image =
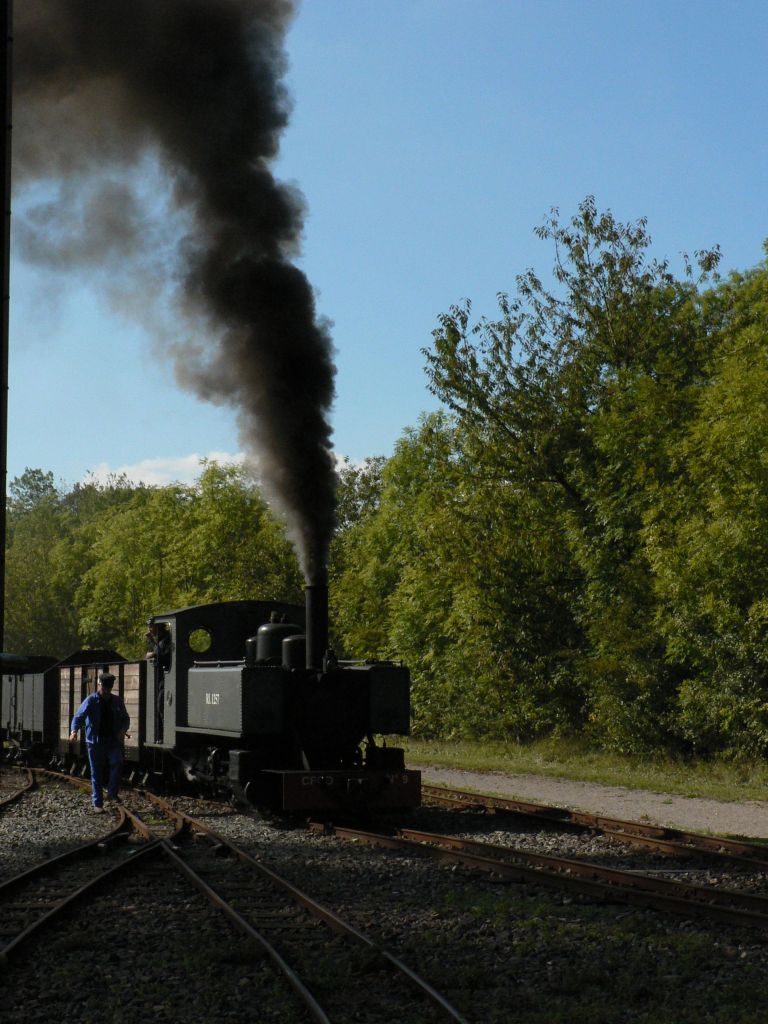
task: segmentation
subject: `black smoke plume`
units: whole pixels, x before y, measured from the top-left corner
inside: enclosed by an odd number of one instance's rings
[[[61,269],[88,269],[104,274],[122,307],[145,313],[165,284],[172,283],[180,310],[179,334],[194,320],[196,335],[174,346],[177,377],[204,398],[236,408],[243,447],[257,455],[260,478],[270,497],[285,515],[307,578],[322,575],[334,523],[335,479],[328,418],[334,395],[334,371],[328,325],[317,318],[312,287],[294,263],[303,226],[302,198],[296,190],[276,182],[269,168],[288,116],[288,99],[281,81],[285,70],[284,35],[294,11],[290,0],[22,0],[15,5],[14,183],[39,189],[38,199],[23,208],[14,240],[21,255]],[[152,195],[152,174],[159,170],[169,200],[168,218],[159,214],[163,197]]]

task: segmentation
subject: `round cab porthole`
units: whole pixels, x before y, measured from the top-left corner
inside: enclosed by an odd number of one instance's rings
[[[193,653],[200,654],[208,652],[212,646],[213,642],[213,636],[209,631],[203,628],[199,628],[192,631],[188,636],[188,644]]]

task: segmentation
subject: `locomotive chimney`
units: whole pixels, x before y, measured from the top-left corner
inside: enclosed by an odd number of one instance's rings
[[[312,583],[308,583],[305,588],[306,632],[306,669],[322,670],[323,659],[328,646],[328,591],[327,576],[324,571],[316,575]]]

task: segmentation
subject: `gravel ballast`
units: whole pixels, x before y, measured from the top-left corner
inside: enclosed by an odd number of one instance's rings
[[[413,856],[356,845],[289,825],[248,818],[216,804],[177,801],[346,918],[419,971],[474,1022],[648,1024],[652,1022],[754,1024],[765,1021],[764,993],[768,984],[768,938],[761,934],[589,901],[528,884],[505,883]],[[123,884],[95,907],[78,910],[24,957],[11,963],[0,986],[0,1018],[4,1021],[165,1021],[189,1019],[300,1021],[295,1003],[265,964],[245,965],[246,950],[220,915],[169,869],[152,887],[154,906],[147,908],[141,882]],[[34,862],[45,848],[75,845],[112,824],[88,814],[88,797],[57,784],[43,790],[0,815],[0,871],[5,877],[21,869],[9,863]],[[476,814],[425,808],[410,817],[412,826],[579,856],[618,856],[599,838],[512,829]],[[414,1002],[412,1021],[424,1020],[423,1007]],[[358,1006],[349,1021],[365,1020]]]
[[[43,860],[49,859],[76,846],[102,836],[115,825],[112,815],[92,815],[89,799],[69,783],[45,782],[0,813],[0,881],[15,875]],[[19,773],[19,785],[24,780]]]

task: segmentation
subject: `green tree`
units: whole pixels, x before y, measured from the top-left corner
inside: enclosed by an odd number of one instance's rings
[[[75,596],[81,631],[90,646],[113,646],[125,655],[142,655],[146,618],[159,612],[198,603],[247,598],[295,600],[300,596],[300,576],[296,559],[280,525],[242,469],[207,462],[194,486],[171,485],[137,491],[130,502],[106,510],[89,522],[93,560]]]
[[[180,537],[185,535],[189,500],[187,490],[179,485],[138,490],[129,502],[102,511],[84,525],[90,546],[90,566],[83,574],[75,595],[75,602],[82,638],[89,646],[114,648],[125,656],[140,656],[146,618],[152,613],[189,603],[169,565]]]
[[[336,596],[348,571],[350,558],[359,567],[360,563],[355,554],[359,544],[357,536],[361,524],[376,514],[380,506],[383,484],[382,475],[386,460],[382,455],[366,458],[361,464],[356,464],[347,459],[337,468],[337,526],[329,549],[329,579],[332,613],[330,617],[331,643],[337,650],[342,650],[345,642],[337,626],[340,609],[336,602]]]
[[[7,524],[5,611],[5,645],[7,650],[22,654],[45,654],[61,656],[77,646],[77,626],[72,612],[71,593],[58,577],[58,551],[67,534],[67,518],[62,506],[62,496],[50,473],[28,468],[10,483]]]
[[[201,602],[252,598],[291,601],[302,600],[302,579],[297,560],[280,521],[272,513],[258,488],[242,467],[221,465],[206,462],[194,489],[189,509],[188,535],[177,549],[177,576],[186,579],[189,588]]]
[[[12,519],[20,517],[33,511],[41,505],[51,505],[55,506],[61,501],[61,493],[55,484],[53,475],[50,471],[46,472],[40,469],[32,469],[27,466],[21,476],[14,478],[9,485],[9,491],[8,510]]]
[[[517,296],[499,295],[500,318],[471,323],[471,304],[455,307],[440,319],[432,350],[426,352],[431,389],[454,411],[491,477],[505,481],[514,494],[525,494],[530,522],[520,525],[529,537],[543,529],[551,546],[560,545],[561,577],[569,581],[568,608],[582,639],[578,651],[569,644],[563,666],[577,690],[587,694],[594,731],[602,740],[627,750],[661,742],[680,667],[669,664],[655,618],[653,575],[641,534],[644,520],[658,495],[658,485],[674,471],[668,451],[691,417],[697,390],[705,379],[714,333],[694,282],[675,282],[667,263],[650,259],[645,221],[622,225],[609,212],[599,213],[590,197],[567,224],[561,224],[556,211],[536,233],[554,246],[553,288],[548,290],[532,270],[517,278]],[[703,277],[717,266],[717,249],[695,254]]]
[[[529,735],[569,723],[578,715],[579,699],[573,688],[561,693],[557,661],[573,641],[573,624],[555,586],[562,568],[545,532],[533,537],[519,526],[527,518],[526,495],[487,474],[451,418],[434,414],[401,438],[383,472],[383,487],[379,507],[347,532],[345,571],[335,591],[335,618],[346,650],[357,656],[385,656],[403,659],[412,671],[415,726],[419,732],[449,735]],[[519,571],[523,560],[531,572]]]
[[[712,354],[710,379],[699,394],[694,417],[672,452],[680,471],[667,485],[656,509],[647,513],[644,533],[658,596],[657,626],[666,643],[667,659],[683,667],[673,725],[683,738],[700,752],[723,750],[743,754],[764,753],[768,748],[768,538],[765,527],[768,516],[768,331],[768,267],[765,263],[746,274],[736,274],[706,297],[712,321],[718,325],[718,343]]]

